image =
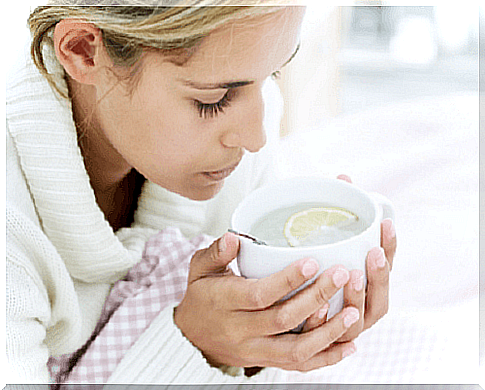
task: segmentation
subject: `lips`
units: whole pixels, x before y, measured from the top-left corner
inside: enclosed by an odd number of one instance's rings
[[[214,181],[221,181],[227,178],[235,170],[239,163],[239,162],[227,168],[222,169],[222,170],[206,172],[203,172],[203,176],[204,175]]]

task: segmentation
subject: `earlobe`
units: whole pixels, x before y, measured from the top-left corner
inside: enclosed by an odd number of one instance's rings
[[[54,33],[54,44],[56,55],[59,61],[71,78],[83,84],[94,84],[101,65],[100,50],[103,44],[100,30],[92,24],[74,19],[64,19],[57,24]]]

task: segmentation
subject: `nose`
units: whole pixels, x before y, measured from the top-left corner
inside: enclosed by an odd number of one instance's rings
[[[254,98],[247,102],[244,107],[240,106],[238,111],[238,115],[234,117],[231,122],[230,127],[224,134],[221,140],[224,146],[232,148],[242,148],[252,153],[258,152],[266,143],[266,133],[263,125],[264,113],[264,104],[261,93],[259,93]]]

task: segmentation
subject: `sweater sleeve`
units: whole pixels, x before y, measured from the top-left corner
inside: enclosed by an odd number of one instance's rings
[[[7,287],[6,302],[6,346],[8,369],[8,383],[46,383],[50,380],[47,365],[49,355],[48,349],[44,341],[46,334],[46,328],[45,323],[48,319],[50,310],[46,292],[41,289],[27,270],[11,261],[7,261],[6,270],[6,283]]]
[[[244,377],[242,368],[232,368],[230,374],[221,369],[210,366],[200,351],[189,342],[175,324],[173,318],[173,312],[176,304],[172,304],[163,310],[155,319],[124,357],[110,377],[107,383],[160,384],[217,384],[272,383],[285,381],[284,372],[278,369],[268,368],[250,378]]]
[[[20,159],[12,137],[7,131],[7,159],[6,226],[6,356],[9,367],[8,374],[11,383],[46,383],[50,380],[47,364],[50,355],[56,356],[72,352],[82,346],[93,330],[110,286],[106,283],[83,283],[72,278],[57,250],[42,229],[42,224],[26,179],[21,168]]]

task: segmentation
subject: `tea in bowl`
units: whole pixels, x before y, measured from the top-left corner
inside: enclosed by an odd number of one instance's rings
[[[392,203],[382,195],[375,193],[368,193],[345,181],[334,179],[310,177],[302,177],[284,180],[256,190],[243,200],[234,211],[231,222],[231,229],[244,235],[240,237],[240,247],[237,262],[240,273],[243,277],[260,279],[282,270],[293,262],[306,257],[314,258],[319,264],[319,271],[313,279],[283,299],[288,298],[311,283],[325,270],[337,264],[341,264],[349,270],[360,269],[365,273],[365,264],[367,253],[374,247],[380,246],[380,224],[383,219],[388,218],[394,219],[394,209]],[[343,309],[343,288],[329,300],[328,319]]]

